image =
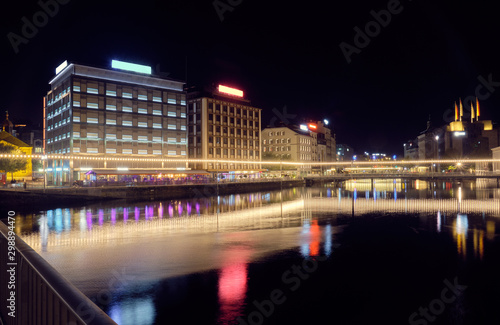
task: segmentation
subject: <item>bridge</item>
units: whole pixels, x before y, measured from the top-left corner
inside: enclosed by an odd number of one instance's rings
[[[444,173],[434,172],[414,173],[410,172],[388,173],[338,173],[324,176],[318,175],[306,176],[304,178],[308,186],[315,183],[365,179],[392,179],[423,180],[461,181],[466,180],[473,180],[481,178],[492,179],[497,179],[497,185],[500,185],[500,172],[495,172],[479,171],[477,172],[456,172]]]

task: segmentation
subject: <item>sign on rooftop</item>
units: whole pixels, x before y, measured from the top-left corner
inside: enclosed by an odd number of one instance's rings
[[[153,69],[149,66],[142,65],[133,63],[125,62],[117,60],[112,60],[111,67],[117,69],[130,71],[140,73],[147,74],[151,74]]]
[[[243,91],[238,89],[233,88],[222,85],[219,85],[218,87],[218,91],[222,93],[224,93],[239,97],[243,97]]]

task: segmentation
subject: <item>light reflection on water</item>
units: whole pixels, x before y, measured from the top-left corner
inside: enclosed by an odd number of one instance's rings
[[[109,273],[125,268],[130,279],[121,290],[141,282],[160,281],[165,278],[209,270],[217,270],[217,290],[218,310],[216,323],[226,324],[243,315],[248,298],[249,263],[264,258],[272,253],[295,248],[303,258],[325,255],[330,257],[334,251],[335,234],[342,231],[343,223],[335,221],[335,217],[356,216],[373,213],[421,214],[425,230],[438,233],[451,232],[457,253],[465,260],[469,256],[482,261],[485,253],[485,240],[494,241],[497,219],[500,214],[500,201],[497,189],[479,189],[474,186],[416,181],[407,183],[392,180],[376,182],[356,181],[345,182],[341,187],[297,188],[280,191],[230,195],[221,197],[115,205],[108,203],[101,205],[49,210],[33,216],[18,217],[17,228],[24,240],[88,296],[96,297],[104,286],[116,299],[104,309],[119,324],[154,324],[158,307],[151,296],[115,296],[115,288],[106,287],[112,277]],[[97,263],[99,270],[92,269]]]

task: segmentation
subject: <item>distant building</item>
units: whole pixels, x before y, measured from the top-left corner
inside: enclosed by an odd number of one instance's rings
[[[414,140],[409,140],[405,143],[404,144],[404,159],[409,160],[418,160],[419,158],[419,152],[418,143],[416,139]]]
[[[190,159],[212,159],[231,160],[230,164],[226,162],[218,164],[211,162],[198,163],[192,164],[192,168],[222,173],[231,178],[242,174],[255,175],[260,172],[261,150],[261,109],[252,106],[250,101],[244,97],[243,91],[225,86],[219,85],[218,87],[190,88],[187,93],[188,99],[188,154]]]
[[[336,151],[337,160],[340,161],[349,161],[353,160],[354,153],[352,147],[348,146],[350,145],[342,144],[337,144],[336,147],[337,148]]]
[[[175,159],[183,160],[187,158],[186,97],[183,87],[184,82],[153,76],[150,67],[113,60],[110,68],[98,68],[65,62],[56,69],[56,75],[49,81],[50,89],[44,99],[43,115],[44,119],[44,146],[46,154],[61,155],[60,159],[48,160],[47,177],[48,184],[60,185],[79,180],[100,178],[119,181],[126,179],[142,180],[155,178],[160,174],[176,174],[185,172],[186,164]],[[153,161],[158,158],[169,158],[172,162]],[[137,159],[151,158],[150,161],[137,161]]]
[[[476,108],[471,107],[471,115],[470,120],[463,118],[463,110],[461,101],[460,103],[460,114],[457,106],[455,104],[455,120],[446,126],[446,131],[444,135],[444,152],[446,156],[452,158],[469,157],[482,158],[491,157],[491,149],[499,146],[499,135],[498,128],[494,127],[491,120],[479,121],[480,114],[479,103],[480,102],[476,101]]]

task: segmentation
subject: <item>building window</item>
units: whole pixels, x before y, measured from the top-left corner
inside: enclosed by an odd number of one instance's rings
[[[73,116],[73,122],[80,122],[80,116]]]
[[[138,108],[138,113],[142,114],[146,114],[148,113],[147,108]]]
[[[169,123],[167,128],[171,130],[175,130],[176,129],[176,125],[170,124]]]
[[[122,94],[123,99],[124,98],[132,98],[132,93],[124,92]]]
[[[123,126],[132,126],[132,121],[129,121],[123,120],[122,123]]]
[[[98,89],[96,88],[87,87],[87,93],[94,94],[98,94]]]
[[[87,104],[87,108],[97,109],[99,108],[98,103],[94,103],[88,102]]]
[[[87,148],[87,153],[98,153],[98,148]]]
[[[116,140],[116,134],[106,134],[106,139],[112,140]]]
[[[138,122],[138,127],[147,127],[147,122]]]
[[[156,102],[162,102],[162,98],[161,97],[153,96],[153,101]]]
[[[109,154],[116,154],[116,148],[106,148],[106,153]]]
[[[73,150],[74,153],[79,153],[80,152],[80,148],[78,147],[74,147]]]
[[[152,113],[154,115],[160,115],[161,116],[162,115],[162,111],[160,110],[153,110]]]
[[[162,153],[162,151],[160,150],[153,150],[153,155],[161,155]]]
[[[106,119],[106,124],[109,125],[116,125],[116,120],[114,119]]]
[[[176,139],[177,138],[169,137],[167,138],[167,142],[173,144],[177,142]]]
[[[80,101],[73,101],[73,107],[80,107]]]
[[[168,104],[176,104],[176,99],[169,98],[168,100]]]
[[[138,95],[138,99],[141,100],[142,100],[146,101],[147,99],[147,95]]]
[[[107,96],[111,96],[116,97],[116,91],[110,90],[106,90],[106,94]]]
[[[124,106],[122,108],[123,113],[124,112],[132,112],[132,107]]]
[[[80,132],[78,132],[74,131],[73,134],[74,139],[75,138],[79,138],[80,136]]]
[[[138,154],[142,155],[146,155],[148,154],[148,150],[146,149],[139,149],[138,152]]]
[[[122,136],[122,140],[133,140],[133,139],[132,135],[128,135],[124,134]]]
[[[73,87],[73,91],[76,92],[80,92],[81,89],[80,86],[78,86],[74,85]]]
[[[98,118],[94,118],[88,117],[87,119],[87,123],[97,124],[98,122]]]
[[[161,137],[157,137],[153,136],[152,141],[155,142],[161,142],[162,140],[162,138]]]
[[[132,154],[132,149],[122,149],[122,154]]]
[[[148,136],[140,135],[138,137],[139,142],[140,141],[148,141]]]
[[[116,105],[106,105],[106,110],[116,111]]]
[[[87,138],[98,138],[98,133],[93,133],[89,132],[88,134],[87,132]]]
[[[153,123],[153,128],[161,129],[162,128],[162,124],[160,123]]]
[[[166,114],[170,117],[176,117],[177,115],[175,111],[168,111],[168,114]]]
[[[168,150],[168,155],[176,155],[177,154],[175,150]]]

